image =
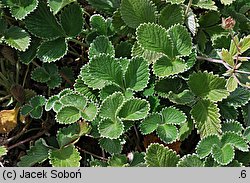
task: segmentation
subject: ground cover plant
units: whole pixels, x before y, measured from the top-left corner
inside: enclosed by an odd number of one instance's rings
[[[250,2],[245,0],[79,0],[1,0],[0,5],[0,123],[0,166],[43,166],[66,167],[72,166],[131,167],[212,167],[225,166],[232,167],[249,166],[250,162],[250,89]]]

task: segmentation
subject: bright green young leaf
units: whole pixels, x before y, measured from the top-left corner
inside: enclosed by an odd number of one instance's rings
[[[75,145],[70,145],[66,147],[61,149],[50,150],[49,155],[50,163],[51,163],[53,167],[78,167],[80,166],[80,162],[81,158],[80,154],[74,146]]]
[[[168,30],[168,34],[169,34],[174,46],[174,55],[181,56],[188,56],[192,51],[192,44],[191,35],[189,34],[187,29],[183,26],[178,24],[173,26]]]
[[[55,103],[55,102],[59,100],[59,97],[56,95],[52,96],[47,100],[47,101],[45,105],[45,109],[46,111],[50,111],[53,107]]]
[[[232,3],[236,0],[220,0],[222,4],[227,5],[233,4]]]
[[[122,147],[121,143],[119,139],[112,139],[106,138],[102,138],[99,142],[100,145],[103,149],[112,154],[117,154],[121,153],[122,149]]]
[[[93,58],[93,57],[103,53],[104,54],[108,54],[113,56],[115,55],[115,51],[113,46],[112,44],[106,36],[101,36],[97,37],[90,45],[89,52],[89,58]]]
[[[168,108],[163,109],[161,113],[162,113],[163,120],[162,123],[165,124],[172,124],[179,125],[186,122],[186,118],[187,118],[185,114],[179,110],[172,107],[168,107]]]
[[[243,53],[249,49],[250,49],[250,35],[247,36],[241,39],[238,45],[238,46],[240,49],[241,53]]]
[[[147,115],[150,109],[149,103],[145,100],[141,99],[133,98],[129,100],[128,100],[124,103],[120,109],[119,113],[118,114],[119,117],[124,120],[135,120],[144,119]]]
[[[180,159],[180,157],[172,150],[159,144],[151,144],[147,149],[145,158],[147,166],[152,167],[176,167],[178,162]]]
[[[148,24],[142,24],[137,28],[137,32],[136,32],[139,45],[148,50],[162,53],[166,54],[168,57],[172,57],[173,55],[173,44],[166,30],[166,29],[159,25],[151,23],[146,23]]]
[[[120,137],[123,132],[124,128],[123,124],[121,120],[117,118],[115,121],[112,121],[112,120],[108,118],[106,119],[101,120],[99,125],[98,128],[99,131],[102,137],[108,138],[111,139],[116,139]]]
[[[7,154],[7,150],[8,151],[6,147],[2,146],[0,146],[0,157],[1,157]]]
[[[202,72],[204,73],[199,72],[191,75],[190,75],[188,84],[192,92],[196,95],[205,99],[208,99],[215,102],[220,101],[228,96],[229,96],[229,92],[226,89],[226,81],[225,79],[215,75],[211,74],[213,73]]]
[[[221,146],[220,148],[217,144],[213,146],[212,151],[213,158],[220,164],[222,165],[226,165],[230,163],[233,160],[234,156],[234,150],[232,145],[231,144],[227,144],[221,148]]]
[[[191,155],[187,155],[182,158],[181,159],[178,163],[178,165],[176,166],[181,167],[204,167],[205,165],[205,163],[195,154]]]
[[[48,0],[48,2],[49,6],[53,13],[53,14],[57,14],[63,7],[72,2],[74,2],[77,0]]]
[[[136,91],[140,91],[144,89],[147,85],[149,80],[149,66],[147,61],[141,57],[135,57],[129,62],[126,73],[125,74],[125,84],[126,88],[130,88]]]
[[[196,148],[197,155],[201,158],[205,158],[206,157],[212,152],[212,148],[215,144],[219,146],[220,144],[220,140],[218,136],[216,135],[211,135],[209,136],[208,136],[202,139],[198,144]]]
[[[172,60],[165,56],[163,56],[157,60],[153,66],[153,70],[156,75],[160,77],[166,77],[177,74],[181,73],[185,71],[186,71],[187,67],[186,63],[180,58],[176,58],[173,60]]]
[[[7,5],[10,9],[10,11],[13,17],[20,20],[24,19],[28,14],[35,10],[38,4],[38,0],[27,0],[23,1],[15,0],[6,0],[7,4]]]
[[[162,118],[160,114],[156,113],[154,114],[152,114],[148,116],[148,117],[144,119],[140,125],[140,129],[143,135],[149,134],[156,130],[158,126],[158,124],[160,124],[162,120]]]
[[[235,91],[237,89],[238,85],[238,83],[236,79],[234,79],[236,78],[232,76],[228,78],[227,81],[226,86],[228,91],[231,92]]]
[[[44,62],[53,62],[58,60],[64,56],[67,52],[68,48],[67,42],[66,42],[65,38],[60,38],[50,41],[46,41],[42,43],[38,49],[37,56],[38,58]]]
[[[29,48],[30,42],[30,37],[28,33],[24,30],[16,26],[11,26],[10,28],[5,31],[4,37],[6,44],[7,44],[12,47],[20,51],[24,51]]]
[[[56,116],[57,122],[63,124],[70,124],[75,122],[80,119],[81,116],[80,113],[79,109],[75,107],[71,106],[65,106],[67,107],[62,107],[59,111]]]
[[[234,62],[233,55],[232,56],[228,50],[223,48],[221,54],[221,56],[222,60],[229,64],[229,65],[234,66]]]
[[[201,100],[192,108],[191,113],[191,114],[195,122],[195,124],[199,134],[203,137],[208,136],[214,134],[220,134],[221,132],[221,122],[220,118],[219,109],[216,104],[215,104],[208,100]]]
[[[115,93],[107,97],[103,102],[100,108],[100,110],[99,115],[104,118],[109,118],[114,121],[116,120],[118,109],[122,104],[124,100],[122,93],[118,92],[120,93]]]
[[[140,24],[145,23],[151,22],[155,22],[156,16],[156,8],[152,1],[148,0],[121,0],[121,12],[122,18],[127,25],[132,28],[137,28]]]
[[[52,12],[50,12],[49,8],[45,2],[39,2],[38,8],[27,17],[24,21],[28,30],[33,34],[38,37],[41,38],[50,39],[54,39],[63,36],[65,34],[61,26],[57,21]]]
[[[20,160],[17,165],[20,167],[30,167],[36,164],[37,163],[41,163],[45,161],[48,157],[49,149],[46,145],[46,142],[42,138],[36,141],[34,146],[31,146],[29,150],[28,150],[26,155],[22,156]]]
[[[157,127],[156,132],[160,139],[167,144],[169,144],[173,142],[177,139],[178,135],[178,130],[174,125],[168,124],[162,124]]]
[[[82,30],[84,22],[83,19],[83,12],[79,4],[75,3],[73,4],[71,4],[64,8],[61,14],[61,23],[63,28],[65,32],[68,37],[74,37],[78,35]]]
[[[160,13],[159,20],[159,24],[166,28],[167,29],[172,26],[179,23],[182,24],[183,24],[184,20],[184,13],[183,8],[179,5],[175,5],[175,4],[173,5],[168,5],[163,8]]]
[[[227,132],[222,135],[221,141],[222,145],[230,144],[240,150],[244,152],[247,152],[249,147],[247,143],[244,138],[240,135],[233,132]]]

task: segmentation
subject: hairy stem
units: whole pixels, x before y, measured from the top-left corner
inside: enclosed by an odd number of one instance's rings
[[[197,55],[197,59],[200,60],[204,60],[209,62],[223,64],[225,67],[226,68],[229,70],[233,69],[231,66],[222,60],[215,59],[209,58],[198,56]]]

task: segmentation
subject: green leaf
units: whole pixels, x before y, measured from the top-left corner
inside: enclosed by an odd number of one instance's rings
[[[33,109],[33,107],[29,105],[26,105],[22,106],[22,107],[20,111],[21,114],[25,116],[29,114]]]
[[[196,127],[201,136],[202,137],[203,137],[214,134],[220,134],[221,132],[221,124],[219,110],[216,104],[212,103],[211,101],[205,100],[200,100],[193,108],[191,111],[191,114],[195,122]]]
[[[215,2],[212,0],[194,0],[193,3],[194,6],[204,9],[212,10],[216,11],[217,10],[217,6],[215,6]]]
[[[73,94],[69,93],[71,94],[67,94],[61,97],[60,102],[65,106],[73,106],[77,108],[78,110],[82,110],[87,106],[87,102],[86,98],[82,95],[81,94],[71,93]]]
[[[38,8],[27,17],[24,21],[28,30],[37,37],[41,38],[50,39],[56,39],[56,38],[64,36],[65,33],[64,33],[62,28],[60,24],[59,24],[54,16],[45,2],[39,2]]]
[[[231,120],[227,121],[222,124],[222,132],[224,133],[229,132],[233,132],[239,134],[241,134],[244,128],[243,128],[242,124],[237,121]]]
[[[179,104],[186,105],[184,104],[189,104],[193,102],[194,102],[195,98],[194,94],[190,91],[188,90],[184,90],[184,91],[178,94],[176,94],[170,91],[169,95],[168,96],[169,100],[174,103]]]
[[[78,123],[73,123],[75,124],[69,125],[70,126],[64,128],[60,128],[58,132],[57,133],[57,140],[60,148],[61,148],[68,145],[72,143],[75,143],[77,139],[81,138],[80,137],[79,132],[80,134],[80,127]]]
[[[109,118],[114,121],[116,120],[118,109],[122,104],[124,100],[122,93],[118,92],[107,97],[103,102],[100,108],[100,110],[99,115],[104,118]]]
[[[127,25],[132,28],[137,28],[140,24],[150,22],[155,22],[156,16],[156,8],[152,1],[148,0],[121,0],[121,12],[122,18]]]
[[[118,155],[114,155],[108,159],[108,162],[109,166],[114,167],[123,167],[127,166],[127,158],[126,156],[121,154],[116,154]]]
[[[30,112],[30,116],[35,119],[40,119],[42,116],[43,112],[43,108],[40,106],[39,106],[35,108]]]
[[[102,54],[98,56],[93,58],[89,63],[89,73],[93,78],[97,78],[103,82],[114,83],[120,86],[123,86],[123,75],[121,66],[114,58],[109,55],[104,55]]]
[[[234,66],[234,62],[233,55],[232,56],[228,50],[223,48],[221,54],[221,56],[222,60],[229,64],[229,65]]]
[[[232,3],[236,0],[220,0],[222,4],[227,5],[233,4]]]
[[[29,150],[28,149],[27,154],[21,157],[20,160],[17,165],[20,167],[30,167],[36,164],[37,163],[41,163],[45,161],[48,157],[49,148],[48,148],[44,139],[40,138],[40,139],[36,141],[34,146],[31,146]]]
[[[162,124],[157,127],[156,132],[160,139],[167,144],[169,144],[173,142],[177,139],[178,135],[178,131],[176,127],[174,125],[166,124]]]
[[[62,82],[62,79],[60,75],[58,74],[60,73],[55,73],[55,74],[51,76],[49,82],[48,80],[47,84],[50,89],[53,89],[60,86]]]
[[[34,107],[42,106],[45,105],[46,101],[46,99],[42,96],[37,96],[33,97],[30,101],[30,104]]]
[[[122,93],[123,91],[119,86],[111,84],[112,85],[108,85],[101,89],[99,97],[102,99],[100,100],[103,100],[107,98],[109,96],[116,92],[120,92]]]
[[[166,77],[177,74],[181,73],[185,71],[186,71],[187,67],[186,63],[180,58],[176,58],[173,60],[172,60],[165,56],[163,56],[157,60],[153,66],[153,70],[156,75],[160,77]]]
[[[28,64],[32,62],[32,61],[36,56],[38,48],[40,45],[40,40],[36,39],[32,39],[30,45],[27,50],[23,52],[19,52],[20,61],[25,64]]]
[[[0,157],[1,157],[7,154],[8,151],[6,147],[2,146],[0,146]]]
[[[191,155],[187,155],[182,158],[181,159],[178,163],[178,165],[176,166],[181,167],[204,167],[205,165],[205,163],[195,154]]]
[[[149,24],[142,24],[138,27],[136,32],[137,38],[139,45],[143,47],[145,49],[152,51],[163,53],[170,57],[174,56],[173,55],[173,44],[166,30],[166,29],[159,25],[151,23],[147,23]]]
[[[72,3],[70,2],[74,2],[77,0],[48,0],[48,2],[49,6],[53,13],[53,14],[57,14],[62,8],[68,4]]]
[[[238,45],[238,46],[240,49],[241,53],[243,53],[249,49],[250,47],[250,35],[247,36],[241,39]]]
[[[137,120],[142,119],[146,117],[150,109],[149,103],[146,100],[134,98],[129,100],[128,100],[124,103],[120,109],[119,113],[118,114],[119,117],[124,120]]]
[[[71,4],[64,8],[61,14],[61,23],[63,28],[65,32],[68,37],[74,37],[76,36],[82,31],[84,22],[83,21],[83,12],[79,4],[75,3],[73,4]]]
[[[232,76],[228,78],[226,85],[228,91],[231,92],[235,91],[237,89],[238,85],[238,83],[234,76]]]
[[[98,128],[99,131],[102,137],[104,137],[112,139],[116,139],[120,137],[123,132],[124,128],[123,124],[120,119],[116,119],[116,121],[112,121],[112,120],[108,118],[106,119],[101,120],[99,125]]]
[[[75,91],[83,95],[88,99],[92,101],[96,101],[97,99],[96,93],[90,88],[85,84],[84,85],[84,81],[81,79],[77,79],[74,85],[74,87]]]
[[[234,156],[234,150],[231,144],[227,144],[221,148],[217,145],[217,144],[213,146],[212,153],[213,157],[218,163],[222,165],[226,165],[230,163],[233,160]]]
[[[36,81],[38,82],[45,83],[50,80],[50,76],[48,72],[46,71],[44,67],[37,67],[36,69],[35,67],[35,71],[34,69],[31,75],[31,78]]]
[[[53,167],[78,167],[80,166],[80,162],[81,158],[80,154],[74,146],[75,145],[70,145],[62,149],[50,150],[49,155],[50,163],[51,163]]]
[[[198,144],[196,148],[197,155],[201,158],[204,158],[208,156],[212,151],[213,144],[214,145],[220,145],[220,140],[218,136],[216,135],[212,135],[208,136],[202,139]]]
[[[184,13],[183,8],[179,5],[175,5],[176,4],[172,5],[168,5],[163,8],[160,13],[159,20],[158,20],[160,25],[161,25],[167,29],[172,26],[179,23],[182,24],[183,24],[184,20]]]
[[[196,13],[195,15],[191,9],[190,9],[187,14],[187,19],[186,17],[185,23],[187,27],[192,34],[193,36],[197,35],[198,29],[199,26],[198,21],[196,17]]]
[[[117,154],[121,153],[122,149],[122,147],[121,143],[119,139],[112,139],[106,138],[102,138],[99,142],[100,146],[108,152],[112,154]]]
[[[242,136],[239,135],[233,132],[227,132],[222,135],[221,141],[222,145],[230,144],[240,150],[240,151],[247,152],[249,147],[247,143]]]
[[[162,123],[167,124],[172,124],[179,125],[186,122],[186,118],[187,118],[185,114],[179,110],[172,107],[168,107],[168,108],[163,109],[161,113],[162,113],[163,120]]]
[[[43,61],[44,62],[53,62],[58,60],[64,56],[67,53],[68,47],[66,40],[63,38],[59,38],[51,41],[46,41],[41,44],[39,48],[37,53],[37,57]]]
[[[221,116],[225,119],[233,119],[233,120],[237,119],[238,115],[238,112],[235,107],[231,106],[229,106],[223,102],[224,103],[220,103],[219,105],[220,111]]]
[[[168,29],[168,33],[170,36],[174,46],[174,55],[187,56],[191,54],[192,50],[192,42],[190,34],[189,34],[187,29],[184,26],[180,25],[175,25]]]
[[[149,134],[156,130],[158,126],[158,124],[160,124],[162,120],[161,117],[161,115],[157,113],[153,114],[152,114],[148,116],[148,117],[144,119],[140,125],[140,129],[143,135]]]
[[[24,19],[28,14],[35,10],[38,4],[38,0],[27,0],[23,1],[15,0],[7,0],[7,5],[10,9],[10,11],[13,17],[20,20]]]
[[[90,45],[89,52],[89,57],[90,59],[94,57],[94,56],[98,56],[98,55],[103,53],[104,54],[108,54],[113,56],[115,55],[115,51],[113,46],[112,44],[106,36],[101,36],[97,37]]]
[[[227,105],[237,107],[243,106],[243,105],[247,104],[250,99],[250,91],[244,88],[240,87],[239,87],[229,95],[224,101]]]
[[[172,4],[179,4],[184,3],[185,0],[166,0],[166,1],[171,3]]]
[[[84,110],[80,112],[82,113],[81,114],[82,118],[83,118],[88,121],[90,121],[94,120],[96,116],[98,111],[98,108],[94,103],[90,102],[92,103],[88,103],[88,104]]]
[[[20,51],[24,51],[29,48],[30,42],[30,37],[28,33],[24,30],[16,26],[11,26],[6,32],[5,30],[4,36],[6,44],[7,44],[12,47]]]
[[[92,6],[100,11],[104,11],[109,14],[112,14],[120,5],[120,0],[87,0]]]
[[[126,88],[130,88],[136,91],[140,91],[144,89],[147,85],[149,80],[149,66],[147,61],[141,57],[135,57],[129,62],[125,75],[125,84]]]
[[[56,95],[52,96],[47,100],[47,101],[45,105],[45,109],[46,111],[50,111],[53,107],[55,103],[55,102],[59,100],[59,97]]]
[[[172,150],[159,144],[151,144],[147,149],[145,158],[147,166],[152,167],[176,167],[179,160],[180,159],[178,155]]]
[[[244,132],[243,135],[250,143],[250,127],[247,127]]]
[[[190,75],[189,79],[188,84],[192,92],[196,95],[205,99],[208,99],[215,102],[220,101],[228,96],[229,96],[229,92],[226,89],[226,80],[223,78],[218,77],[220,76],[213,75],[212,73],[202,72],[204,73],[199,72],[191,75]]]
[[[62,107],[59,111],[56,116],[57,122],[63,124],[70,124],[75,122],[80,119],[81,116],[80,113],[79,109],[75,107],[71,106],[65,106],[67,107]]]
[[[112,30],[113,28],[111,22],[111,20],[109,19],[105,20],[104,17],[98,14],[95,14],[91,16],[90,20],[90,24],[92,28],[96,31],[97,35],[103,35],[108,36],[113,34],[113,30]]]

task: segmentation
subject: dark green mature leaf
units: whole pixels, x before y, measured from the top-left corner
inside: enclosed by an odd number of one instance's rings
[[[148,0],[121,0],[121,12],[122,18],[127,25],[132,28],[137,28],[140,24],[145,23],[151,22],[155,22],[156,16],[156,8],[152,1]]]
[[[120,0],[87,0],[92,6],[100,11],[103,11],[108,13],[111,14],[120,6]]]
[[[79,4],[73,3],[75,4],[71,4],[64,8],[61,14],[61,23],[63,28],[65,32],[68,37],[74,37],[78,35],[82,30],[84,22],[83,19],[83,12]]]
[[[57,14],[63,7],[72,2],[74,2],[77,0],[48,0],[48,2],[49,6],[53,13],[53,14]]]
[[[61,26],[57,21],[55,17],[53,16],[52,12],[50,12],[49,8],[45,2],[40,2],[37,9],[28,16],[24,21],[28,30],[33,34],[38,37],[41,38],[50,39],[54,39],[65,35],[65,34]]]
[[[32,39],[30,45],[27,50],[23,52],[19,52],[20,61],[25,64],[29,64],[36,56],[38,48],[40,45],[40,40],[36,39]]]
[[[239,107],[244,105],[248,103],[250,99],[250,91],[247,89],[240,87],[239,87],[229,95],[223,102],[224,102],[228,105],[230,106]]]
[[[102,138],[99,142],[100,146],[108,152],[114,154],[116,154],[121,153],[122,149],[121,141],[118,139],[112,139],[106,138]]]
[[[97,37],[90,45],[89,52],[89,57],[90,59],[94,57],[94,56],[98,56],[98,55],[103,53],[104,54],[108,54],[113,56],[115,55],[115,51],[113,46],[112,44],[106,36],[101,36]]]

